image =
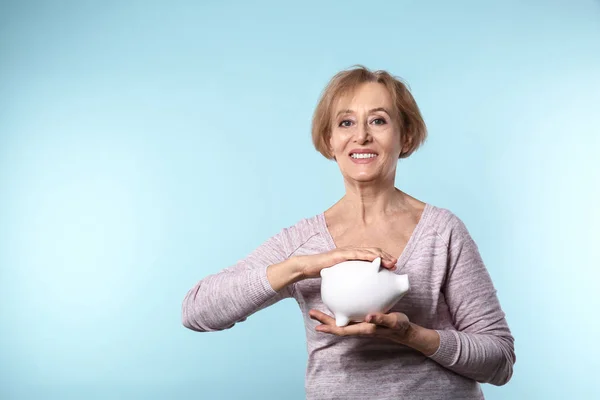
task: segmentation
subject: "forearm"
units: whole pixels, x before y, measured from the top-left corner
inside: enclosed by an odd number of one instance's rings
[[[507,337],[488,334],[465,333],[453,330],[431,330],[412,323],[409,330],[402,338],[396,338],[395,341],[418,351],[452,371],[482,383],[490,383],[496,385],[506,384],[512,375],[512,367],[514,363],[514,352],[512,344],[512,336],[508,335]]]
[[[482,383],[489,383],[499,386],[508,382],[511,378],[515,361],[513,339],[510,333],[505,334],[501,333],[470,333],[453,330],[440,330],[440,347],[430,358],[447,368],[453,371]]]
[[[401,337],[397,336],[393,338],[394,341],[412,348],[422,353],[427,356],[434,354],[438,349],[440,345],[440,335],[434,330],[425,328],[411,322],[407,332],[403,333]]]
[[[223,272],[208,276],[200,281],[186,294],[182,306],[182,319],[183,325],[190,329],[202,332],[223,330],[231,327],[237,322],[243,321],[250,315],[290,295],[287,286],[299,278],[293,258],[278,263],[259,268],[239,270],[234,272]]]
[[[299,262],[297,257],[292,257],[280,263],[271,265],[267,267],[267,278],[273,290],[278,291],[287,286],[301,280],[302,278],[302,267]]]

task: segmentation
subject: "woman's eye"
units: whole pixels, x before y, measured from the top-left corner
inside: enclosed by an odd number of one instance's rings
[[[351,123],[353,123],[349,120],[344,120],[338,125],[342,127],[347,127],[351,126]]]
[[[377,119],[372,120],[372,124],[373,123],[376,125],[381,125],[386,123],[385,119],[381,118],[375,118]]]

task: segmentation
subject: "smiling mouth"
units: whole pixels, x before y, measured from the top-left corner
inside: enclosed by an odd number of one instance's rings
[[[351,158],[356,159],[370,159],[375,158],[379,155],[375,153],[351,153],[350,156]]]

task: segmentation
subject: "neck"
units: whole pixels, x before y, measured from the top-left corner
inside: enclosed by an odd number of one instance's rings
[[[351,219],[353,227],[363,227],[376,224],[400,211],[406,210],[408,207],[406,196],[403,192],[396,188],[393,181],[385,183],[365,182],[346,182],[346,195],[335,205],[346,215]]]

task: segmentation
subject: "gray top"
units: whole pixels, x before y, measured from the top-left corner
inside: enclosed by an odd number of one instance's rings
[[[182,307],[183,325],[192,330],[205,332],[229,329],[252,314],[284,298],[293,297],[297,302],[304,317],[308,356],[305,384],[306,399],[483,399],[478,381],[499,385],[505,384],[511,377],[515,360],[514,341],[497,297],[495,289],[476,245],[463,222],[449,210],[426,204],[421,217],[398,261],[396,273],[409,275],[410,290],[391,310],[405,313],[413,323],[438,331],[442,342],[436,353],[428,357],[412,349],[387,339],[363,337],[343,337],[315,331],[319,322],[309,318],[308,311],[314,309],[331,314],[320,298],[320,278],[308,279],[289,285],[278,292],[271,287],[266,275],[267,267],[295,255],[307,255],[325,252],[336,248],[327,227],[323,213],[302,220],[271,237],[245,258],[215,274],[203,278],[186,294]]]

